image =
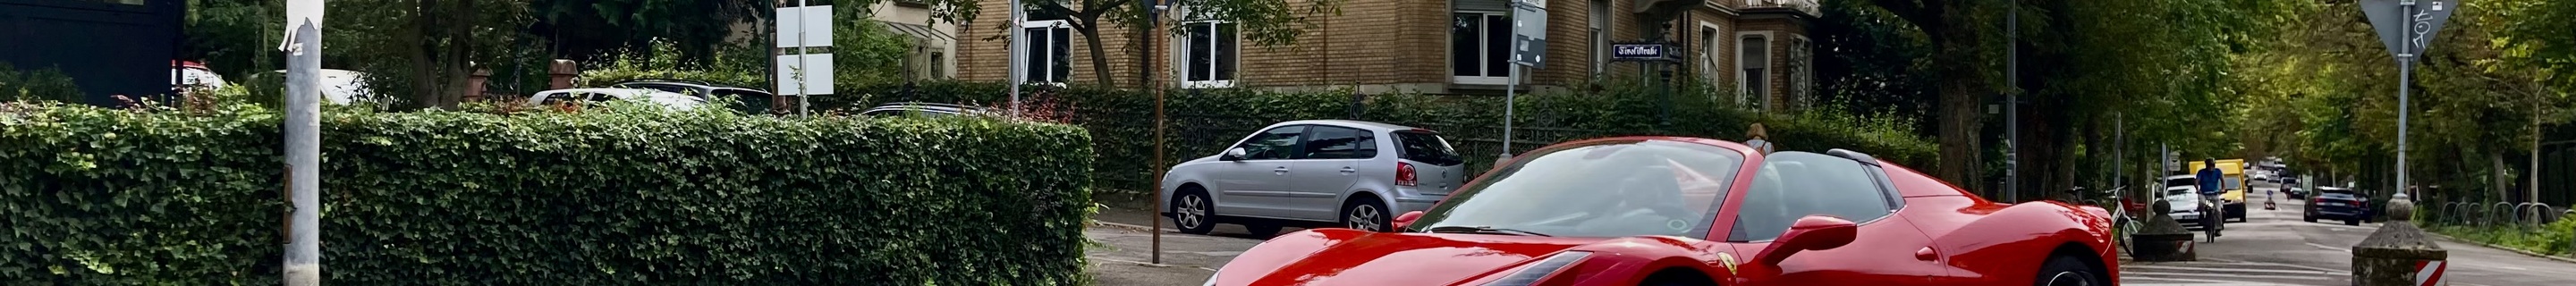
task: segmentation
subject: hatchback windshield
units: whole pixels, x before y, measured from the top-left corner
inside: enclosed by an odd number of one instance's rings
[[[1465,188],[1418,219],[1408,231],[1442,231],[1446,229],[1484,229],[1567,237],[1618,237],[1644,235],[1666,235],[1705,238],[1710,222],[1744,160],[1738,153],[1717,147],[1691,143],[1660,141],[1614,141],[1528,153],[1509,165]]]

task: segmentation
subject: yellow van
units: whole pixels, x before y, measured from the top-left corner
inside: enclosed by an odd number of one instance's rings
[[[2250,188],[2247,184],[2246,165],[2244,159],[2220,159],[2214,161],[2222,174],[2220,186],[2224,192],[2220,198],[2224,205],[2225,219],[2237,221],[2246,221],[2246,201],[2245,197]],[[2203,161],[2190,161],[2185,172],[2189,174],[2196,174],[2205,167]]]

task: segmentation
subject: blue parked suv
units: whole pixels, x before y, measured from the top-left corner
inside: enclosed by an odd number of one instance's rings
[[[2312,190],[2316,193],[2308,198],[2303,220],[2307,222],[2316,222],[2321,219],[2330,219],[2343,220],[2346,225],[2358,225],[2369,217],[2370,210],[2368,200],[2352,189],[2339,187],[2317,187]]]

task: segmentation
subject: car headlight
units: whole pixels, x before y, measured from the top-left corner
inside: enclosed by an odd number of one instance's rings
[[[1525,286],[1534,285],[1542,279],[1589,256],[1592,252],[1580,251],[1568,251],[1554,255],[1535,263],[1528,264],[1509,272],[1509,275],[1497,280],[1484,284],[1486,286]]]

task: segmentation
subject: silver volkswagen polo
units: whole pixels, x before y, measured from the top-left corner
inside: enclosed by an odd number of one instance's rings
[[[1468,175],[1463,158],[1437,133],[1430,130],[1382,123],[1344,120],[1302,120],[1274,124],[1241,140],[1219,154],[1187,161],[1172,167],[1162,183],[1163,215],[1171,218],[1183,233],[1207,234],[1216,223],[1241,224],[1255,235],[1273,235],[1283,226],[1335,226],[1374,231],[1387,231],[1394,215],[1429,208],[1464,183]]]

